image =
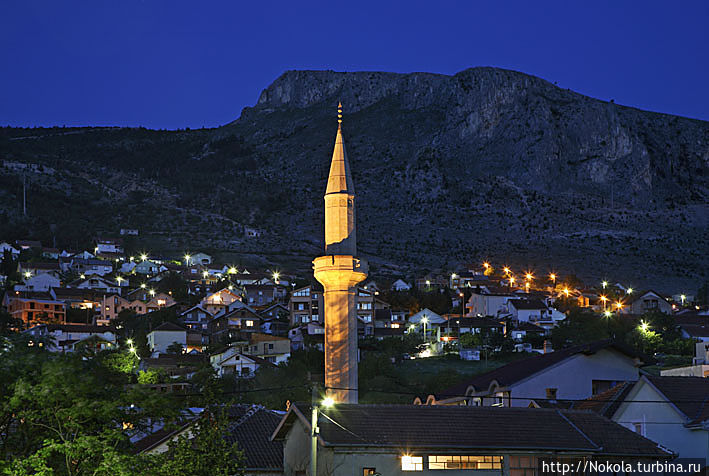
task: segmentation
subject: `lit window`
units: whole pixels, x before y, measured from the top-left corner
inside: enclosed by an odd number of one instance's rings
[[[502,469],[502,456],[474,456],[430,455],[428,458],[428,465],[429,469],[450,469],[454,470],[463,469],[486,470]]]
[[[249,327],[253,327],[254,323],[254,321],[252,320],[247,320],[246,322],[246,326]]]
[[[510,458],[510,476],[534,476],[537,472],[538,461],[536,457],[531,455],[512,455]]]
[[[391,323],[391,328],[397,328],[397,329],[401,326],[397,323],[393,323],[392,325]]]
[[[403,455],[402,458],[402,471],[423,471],[423,456],[413,456]]]

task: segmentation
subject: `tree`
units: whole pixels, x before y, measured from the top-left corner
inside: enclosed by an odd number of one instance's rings
[[[178,342],[172,342],[166,349],[166,353],[169,354],[179,354],[183,353],[184,347],[183,349],[183,345]]]

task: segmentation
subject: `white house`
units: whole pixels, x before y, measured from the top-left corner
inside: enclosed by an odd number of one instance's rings
[[[208,265],[212,263],[212,257],[206,253],[200,252],[191,255],[189,259],[189,263],[186,263],[188,266],[196,264],[201,265]]]
[[[566,318],[565,314],[549,306],[544,302],[539,299],[509,299],[507,303],[508,310],[511,316],[518,322],[529,322],[544,328],[548,329],[555,326],[558,322]]]
[[[629,302],[627,306],[620,311],[624,313],[641,314],[651,311],[658,311],[667,314],[672,314],[672,304],[657,292],[650,290],[642,293],[639,293]]]
[[[443,317],[427,308],[424,309],[411,316],[409,319],[409,324],[413,324],[420,325],[425,318],[427,325],[432,325],[437,326],[446,323],[446,321]]]
[[[509,300],[518,298],[515,294],[506,289],[497,287],[487,286],[483,286],[478,288],[473,288],[470,298],[466,304],[466,308],[468,315],[477,316],[491,316],[496,317],[501,314],[509,312],[507,304]]]
[[[680,458],[701,458],[709,465],[709,391],[709,379],[697,377],[661,377],[644,375],[628,394],[611,419],[677,453]]]
[[[115,283],[96,275],[92,275],[85,278],[74,281],[68,286],[80,289],[90,289],[104,292],[107,294],[121,294],[121,287],[119,284]]]
[[[229,347],[223,351],[210,356],[210,363],[217,372],[218,376],[232,375],[236,377],[247,378],[253,377],[258,369],[264,365],[269,366],[273,366],[273,364],[255,356],[240,353],[238,347]]]
[[[610,389],[620,382],[639,380],[639,368],[643,363],[637,354],[624,346],[610,341],[599,341],[515,361],[491,371],[474,377],[470,380],[422,399],[416,398],[414,402],[437,405],[465,405],[528,406],[533,399],[552,399],[573,400],[584,399]]]
[[[120,254],[124,253],[123,243],[122,240],[116,239],[98,239],[95,250],[99,254]]]
[[[391,290],[396,291],[407,291],[411,289],[411,285],[401,279],[397,279],[391,286]]]
[[[24,279],[24,283],[15,285],[15,290],[26,291],[48,291],[54,287],[61,287],[61,280],[52,274],[42,273],[41,274],[31,275],[31,277]]]
[[[166,353],[168,347],[175,342],[182,345],[183,349],[186,348],[187,342],[187,330],[179,325],[169,322],[165,322],[153,330],[147,335],[148,346],[152,353]]]

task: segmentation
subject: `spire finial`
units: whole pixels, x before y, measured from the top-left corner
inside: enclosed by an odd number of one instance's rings
[[[341,125],[342,121],[342,106],[341,102],[338,102],[338,127]]]

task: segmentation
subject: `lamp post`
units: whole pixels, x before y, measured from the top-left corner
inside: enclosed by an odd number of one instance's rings
[[[421,322],[423,326],[423,334],[424,344],[426,341],[426,324],[428,321],[427,317],[424,315],[421,320]]]
[[[311,447],[310,470],[311,476],[317,476],[317,439],[319,432],[318,422],[319,408],[318,399],[319,397],[317,387],[313,385],[312,394],[311,432]],[[322,402],[322,406],[328,408],[334,405],[336,401],[331,397],[326,397]]]

